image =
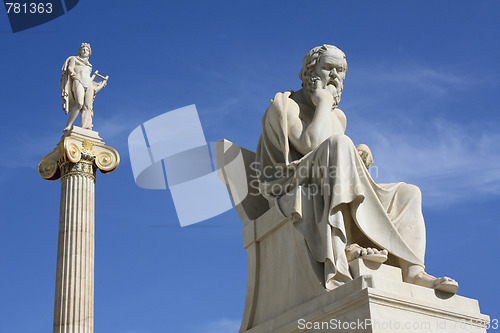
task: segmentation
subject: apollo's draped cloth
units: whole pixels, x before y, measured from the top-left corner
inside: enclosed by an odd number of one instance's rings
[[[68,69],[70,60],[75,57],[70,55],[65,62],[62,68],[63,73],[61,77],[61,96],[63,100],[63,109],[67,114],[71,110],[73,106],[69,104],[74,100],[72,88],[72,82],[73,80],[70,75]]]
[[[290,98],[291,92],[277,93],[262,120],[262,134],[259,141],[256,157],[256,166],[261,193],[269,200],[277,203],[283,211],[295,216],[295,225],[302,234],[313,257],[317,262],[324,263],[325,283],[326,288],[332,289],[337,281],[351,280],[345,250],[348,241],[346,235],[346,224],[354,221],[360,230],[376,245],[387,250],[393,255],[414,264],[423,265],[423,254],[415,254],[398,232],[399,228],[413,219],[423,219],[420,204],[420,193],[416,187],[403,183],[376,185],[363,163],[352,141],[345,135],[332,136],[314,150],[304,156],[296,150],[288,139],[287,107],[297,107],[295,101]]]

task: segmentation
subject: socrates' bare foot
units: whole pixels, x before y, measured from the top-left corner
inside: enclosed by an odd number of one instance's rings
[[[424,271],[421,271],[412,277],[407,277],[405,282],[406,282],[426,287],[454,294],[458,291],[458,283],[454,280],[448,277],[437,278],[433,276],[428,274]]]
[[[363,248],[356,244],[352,244],[346,247],[346,255],[349,262],[358,258],[379,263],[382,263],[386,261],[388,257],[388,251],[384,249],[380,250],[373,248]]]

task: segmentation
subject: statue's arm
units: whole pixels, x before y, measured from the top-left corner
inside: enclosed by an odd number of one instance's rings
[[[297,151],[304,155],[312,151],[311,145],[308,145],[304,136],[305,130],[304,132],[305,125],[302,121],[299,116],[300,110],[298,105],[294,104],[288,106],[286,117],[287,115],[288,133],[289,140]]]
[[[322,143],[331,136],[344,134],[345,130],[345,126],[336,114],[332,113],[332,103],[327,100],[323,101],[319,101],[316,108],[311,122],[309,125],[305,125],[301,120],[299,116],[300,109],[297,105],[295,108],[289,108],[287,114],[289,130],[289,139],[294,145],[296,149],[304,155],[317,148]]]
[[[72,57],[69,61],[67,70],[70,77],[74,80],[78,80],[77,74],[76,74],[75,70],[76,62],[74,58]]]

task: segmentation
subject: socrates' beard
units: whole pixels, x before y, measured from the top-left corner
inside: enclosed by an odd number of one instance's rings
[[[333,108],[336,108],[339,104],[341,99],[341,95],[343,90],[343,80],[335,79],[331,78],[327,82],[323,84],[322,88],[326,88],[326,89],[330,90],[334,98]],[[313,93],[314,93],[315,88],[315,81],[320,80],[320,78],[316,76],[317,77],[312,77],[306,85],[306,89],[310,98]]]

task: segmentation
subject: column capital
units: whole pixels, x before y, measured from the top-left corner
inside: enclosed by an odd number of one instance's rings
[[[97,169],[106,174],[115,170],[118,166],[120,162],[120,157],[118,153],[114,148],[104,145],[104,143],[96,131],[87,130],[74,126],[70,131],[66,131],[55,149],[41,160],[38,166],[38,171],[41,177],[47,180],[55,180],[73,174],[80,174],[91,177],[95,180],[95,173]]]

